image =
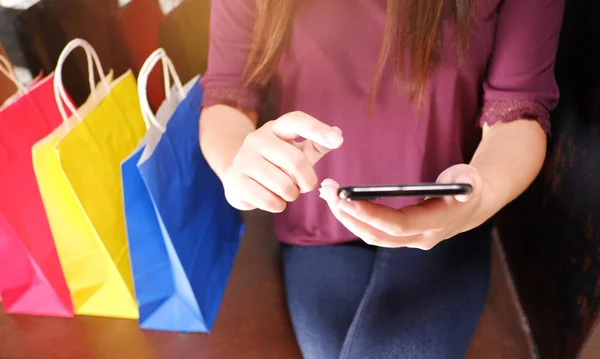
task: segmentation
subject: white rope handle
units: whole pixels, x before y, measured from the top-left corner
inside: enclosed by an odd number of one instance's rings
[[[147,129],[149,129],[151,121],[150,118],[153,114],[148,102],[147,95],[147,80],[152,70],[158,61],[163,56],[164,50],[159,48],[150,55],[143,64],[138,76],[138,96],[140,103],[140,107]],[[169,91],[170,83],[170,77],[163,75],[166,99],[170,95]],[[162,64],[163,70],[164,75],[168,69],[166,64],[163,60]]]
[[[149,130],[151,124],[164,133],[167,129],[156,120],[155,116],[150,107],[148,102],[147,89],[148,78],[151,72],[158,62],[162,61],[164,83],[165,89],[165,96],[168,100],[170,96],[170,77],[172,77],[179,96],[181,99],[185,98],[186,94],[180,79],[176,71],[173,63],[162,48],[159,48],[152,53],[147,59],[140,70],[138,78],[138,92],[142,114],[147,127]]]
[[[108,92],[110,88],[98,56],[96,52],[89,42],[82,39],[74,39],[68,43],[61,53],[57,62],[54,77],[54,89],[55,99],[63,120],[66,124],[68,117],[64,106],[66,105],[73,115],[80,121],[83,121],[74,105],[69,99],[64,86],[62,76],[64,63],[69,55],[77,48],[82,48],[86,52],[86,56],[88,68],[88,77],[91,95],[95,97],[95,89],[96,85],[94,73],[94,64],[99,76],[100,82],[102,82]]]
[[[27,89],[20,83],[14,70],[11,63],[4,56],[0,55],[0,72],[5,76],[12,82],[13,82],[19,94],[23,95],[27,93]]]

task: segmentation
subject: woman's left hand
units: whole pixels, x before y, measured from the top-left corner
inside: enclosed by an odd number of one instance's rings
[[[334,181],[330,179],[323,181],[320,191],[321,197],[326,200],[331,210],[338,220],[349,230],[368,244],[383,247],[407,247],[428,250],[444,240],[474,228],[486,221],[494,213],[489,213],[484,204],[491,191],[489,184],[482,178],[474,167],[465,164],[461,164],[450,167],[437,178],[437,183],[468,183],[474,188],[471,194],[451,197],[431,198],[414,205],[402,208],[396,209],[366,201],[355,201],[349,202],[339,199],[337,192],[339,185]]]

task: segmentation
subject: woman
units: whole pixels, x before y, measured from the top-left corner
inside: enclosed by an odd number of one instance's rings
[[[564,1],[558,0],[213,0],[208,71],[201,82],[205,89],[204,108],[201,120],[201,145],[208,162],[222,180],[229,203],[241,210],[260,209],[275,213],[275,232],[282,245],[284,280],[290,315],[302,353],[307,358],[463,358],[476,328],[489,287],[490,247],[490,218],[529,186],[542,166],[546,150],[546,134],[550,131],[549,114],[559,99],[553,71]],[[474,187],[471,195],[423,200],[397,199],[374,203],[340,201],[336,195],[337,185],[431,182],[467,182]],[[279,117],[256,130],[257,114],[265,103],[267,84],[271,87]],[[323,180],[319,193],[312,191]]]

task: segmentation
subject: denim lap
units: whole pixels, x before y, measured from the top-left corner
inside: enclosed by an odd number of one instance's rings
[[[365,359],[371,358],[463,359],[480,318],[489,289],[491,238],[489,229],[485,227],[461,235],[442,243],[430,251],[411,249],[390,249],[370,247],[365,245],[340,245],[317,247],[282,246],[282,255],[287,302],[295,331],[304,359],[320,358]]]

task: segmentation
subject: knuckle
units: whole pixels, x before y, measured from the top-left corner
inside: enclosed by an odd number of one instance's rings
[[[306,176],[305,180],[309,190],[311,191],[315,189],[317,187],[318,183],[318,179],[316,174],[311,168],[308,175]]]
[[[225,188],[225,192],[228,197],[233,201],[237,201],[238,202],[246,200],[244,194],[248,193],[247,187],[245,182],[239,178],[231,180]]]
[[[279,124],[284,123],[287,121],[293,121],[297,119],[304,114],[300,111],[293,111],[284,114],[272,122]]]
[[[259,131],[258,130],[252,132],[245,137],[243,143],[243,147],[253,147],[257,145],[262,142],[260,139],[261,136]]]
[[[235,177],[231,183],[232,189],[236,193],[240,193],[240,195],[243,195],[249,193],[253,190],[252,180],[247,175],[241,174]]]
[[[237,206],[238,202],[227,188],[225,188],[225,196],[228,203],[233,207],[237,209],[239,209]]]
[[[233,180],[237,178],[239,178],[240,174],[242,171],[245,156],[242,152],[238,152],[233,159],[233,160],[226,173],[226,178],[227,182],[231,182]]]
[[[232,193],[232,191],[225,188],[225,197],[227,201],[230,205],[236,209],[240,210],[244,210],[245,209],[243,205],[242,204],[242,200],[235,195],[235,193]]]
[[[297,150],[298,151],[293,151],[290,155],[290,161],[291,165],[295,170],[299,171],[303,170],[306,166],[306,159],[303,155],[301,151]]]
[[[270,208],[273,212],[278,213],[283,211],[286,207],[286,203],[283,201],[273,196],[269,196],[265,201],[268,208]]]
[[[320,123],[314,123],[314,122],[310,124],[307,129],[310,132],[308,133],[313,133],[313,134],[317,133],[322,132],[322,128],[320,125]]]
[[[295,201],[299,196],[299,192],[298,187],[290,180],[292,179],[285,179],[279,186],[281,193],[285,196],[286,200],[290,201]]]
[[[223,186],[230,191],[237,192],[240,187],[245,185],[245,169],[243,165],[243,160],[237,158],[240,156],[236,156],[230,167],[227,171],[224,178],[223,182]]]
[[[223,184],[224,190],[226,197],[231,198],[235,197],[234,196],[234,192],[233,194],[235,187],[236,187],[234,183],[235,181],[234,175],[230,172],[229,172],[224,179]]]
[[[244,150],[245,148],[252,147],[255,140],[255,136],[252,132],[251,134],[248,134],[244,139],[241,146],[240,151]]]
[[[295,118],[302,117],[306,115],[306,113],[302,111],[293,111],[288,113],[284,116],[288,117],[292,117]]]

